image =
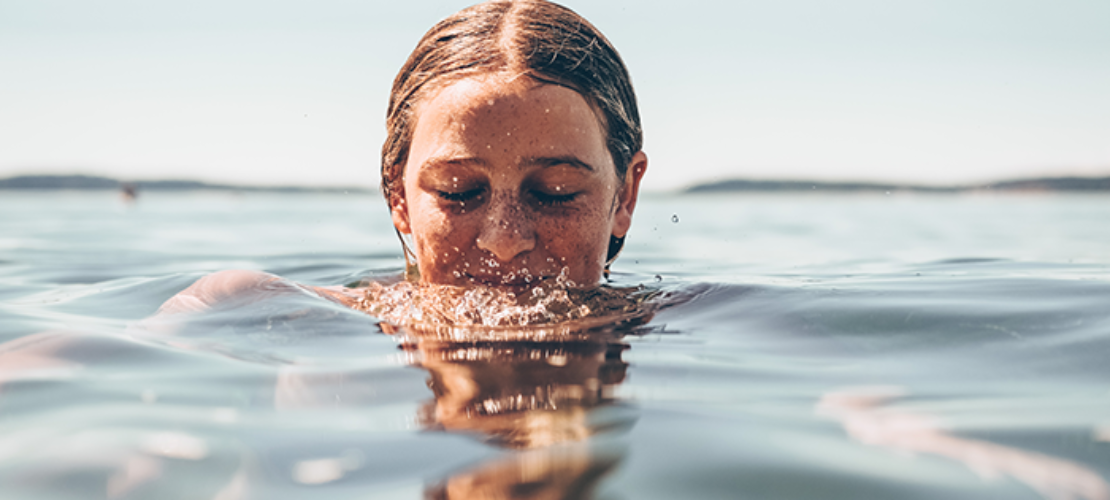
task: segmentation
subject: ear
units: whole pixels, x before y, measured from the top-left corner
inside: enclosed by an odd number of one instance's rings
[[[632,217],[636,204],[641,180],[647,168],[648,160],[646,154],[641,151],[634,154],[626,172],[625,179],[617,194],[617,205],[613,223],[612,235],[618,238],[624,238],[631,226]]]
[[[389,202],[393,224],[398,231],[403,234],[411,234],[412,230],[409,218],[406,200],[405,189],[403,183],[399,182],[390,191]]]

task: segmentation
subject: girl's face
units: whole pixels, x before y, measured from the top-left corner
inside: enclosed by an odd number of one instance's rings
[[[568,278],[579,285],[593,285],[600,279],[610,235],[624,236],[628,230],[646,160],[642,152],[635,155],[623,183],[618,179],[599,119],[581,95],[565,87],[541,84],[525,77],[514,79],[493,75],[460,80],[430,95],[418,105],[416,125],[403,177],[403,189],[391,202],[393,222],[402,233],[411,235],[423,282],[464,286],[473,284],[520,289],[557,277],[565,267]]]

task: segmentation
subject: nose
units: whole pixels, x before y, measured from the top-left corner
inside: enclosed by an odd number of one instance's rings
[[[479,248],[488,252],[502,262],[509,262],[519,255],[533,249],[535,245],[535,233],[531,222],[520,205],[519,201],[512,196],[495,196],[490,202],[489,208],[482,228],[476,242]]]

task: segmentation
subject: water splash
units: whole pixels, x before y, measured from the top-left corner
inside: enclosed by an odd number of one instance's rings
[[[592,328],[600,325],[624,323],[636,317],[648,318],[657,306],[655,299],[661,292],[640,287],[630,288],[596,287],[584,288],[567,279],[565,271],[558,278],[522,290],[482,286],[464,287],[416,283],[405,281],[390,284],[370,283],[364,289],[355,307],[393,326],[445,333],[453,338],[473,335],[477,328],[488,333],[495,330],[506,332],[527,326],[530,337],[560,335]]]

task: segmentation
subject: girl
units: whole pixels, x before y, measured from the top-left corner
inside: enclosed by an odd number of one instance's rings
[[[594,287],[619,253],[630,227],[641,180],[647,167],[639,115],[629,75],[616,50],[596,28],[569,9],[543,0],[492,1],[463,10],[437,24],[422,38],[394,81],[387,117],[388,136],[382,150],[381,185],[405,254],[407,284],[445,285],[456,290],[477,288],[517,298],[543,294],[533,289],[542,286],[581,290]],[[381,286],[370,291],[337,287],[302,287],[272,275],[250,271],[226,271],[207,276],[163,305],[161,313],[191,312],[300,288],[383,316]]]

